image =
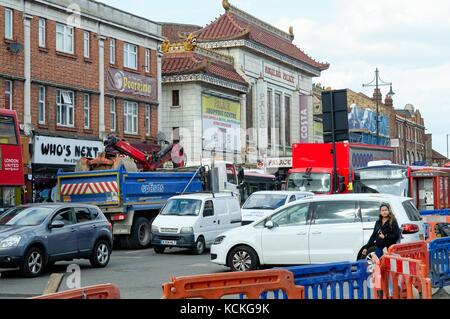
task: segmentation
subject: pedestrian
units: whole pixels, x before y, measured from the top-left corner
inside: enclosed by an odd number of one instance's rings
[[[383,203],[380,207],[380,215],[378,220],[375,225],[374,231],[362,253],[363,256],[367,256],[368,250],[374,246],[376,247],[375,253],[379,259],[383,256],[385,247],[387,249],[391,246],[397,243],[400,239],[400,229],[397,221],[395,217],[389,204]]]

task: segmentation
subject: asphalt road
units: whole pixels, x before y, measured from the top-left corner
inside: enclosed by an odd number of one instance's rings
[[[209,250],[206,254],[199,256],[193,255],[187,250],[175,249],[166,251],[165,255],[156,255],[152,249],[137,251],[114,250],[108,267],[104,269],[94,269],[90,267],[89,261],[79,260],[71,263],[65,262],[58,263],[47,270],[44,276],[33,279],[21,278],[17,271],[6,271],[1,273],[0,282],[0,298],[23,298],[35,295],[40,295],[46,287],[51,273],[66,273],[66,275],[60,290],[67,290],[66,280],[71,274],[66,272],[69,265],[74,263],[80,265],[81,271],[81,287],[109,283],[116,284],[120,289],[122,298],[129,299],[160,299],[162,294],[162,284],[170,281],[172,276],[182,276],[226,272],[227,268],[215,265],[210,262]]]

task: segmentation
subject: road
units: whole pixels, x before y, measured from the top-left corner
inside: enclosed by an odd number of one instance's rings
[[[80,260],[72,263],[66,262],[58,263],[47,270],[44,276],[33,279],[21,278],[17,271],[9,271],[1,273],[0,282],[0,298],[22,298],[41,294],[46,287],[51,273],[65,273],[69,265],[75,263],[81,266],[81,286],[109,283],[116,284],[120,289],[122,298],[129,299],[161,299],[162,291],[161,286],[164,282],[169,282],[172,276],[182,276],[200,274],[218,273],[227,271],[227,268],[215,265],[209,262],[210,258],[209,252],[200,256],[192,255],[188,250],[169,250],[163,255],[156,255],[152,249],[137,251],[114,250],[110,263],[106,269],[92,269],[88,261]],[[71,275],[67,273],[60,290],[67,290],[66,279]]]

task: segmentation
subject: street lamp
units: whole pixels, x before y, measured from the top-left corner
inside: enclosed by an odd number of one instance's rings
[[[371,82],[367,84],[363,84],[363,87],[376,87],[376,95],[377,93],[376,102],[376,111],[377,115],[376,122],[376,129],[377,145],[379,145],[379,101],[378,97],[379,89],[380,86],[390,86],[390,92],[386,95],[391,96],[395,95],[392,88],[392,83],[390,82],[384,82],[379,76],[379,72],[378,68],[376,68],[375,75],[375,79],[371,81]]]

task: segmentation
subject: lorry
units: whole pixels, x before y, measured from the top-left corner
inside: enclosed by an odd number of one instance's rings
[[[167,146],[162,148],[158,154],[144,154],[127,143],[114,138],[109,138],[104,144],[116,150],[120,154],[113,155],[103,154],[97,159],[81,159],[78,172],[58,172],[58,200],[62,202],[92,204],[99,206],[112,224],[115,242],[119,242],[121,247],[129,249],[140,249],[148,247],[151,242],[151,224],[169,198],[178,195],[211,191],[237,193],[237,171],[233,164],[222,162],[216,162],[213,168],[203,166],[191,168],[180,167],[170,170],[165,170],[161,168],[165,162],[175,159],[183,158],[179,153],[180,147]],[[140,166],[142,171],[135,171],[133,161]],[[167,157],[175,149],[177,154]]]
[[[333,143],[315,144],[293,144],[293,167],[288,173],[286,189],[292,191],[308,191],[317,194],[326,194],[347,193],[353,191],[353,177],[355,169],[359,168],[366,167],[369,162],[383,160],[393,160],[394,152],[394,148],[381,146],[365,144],[356,144],[345,142],[336,143],[336,172],[334,171],[333,148]]]

